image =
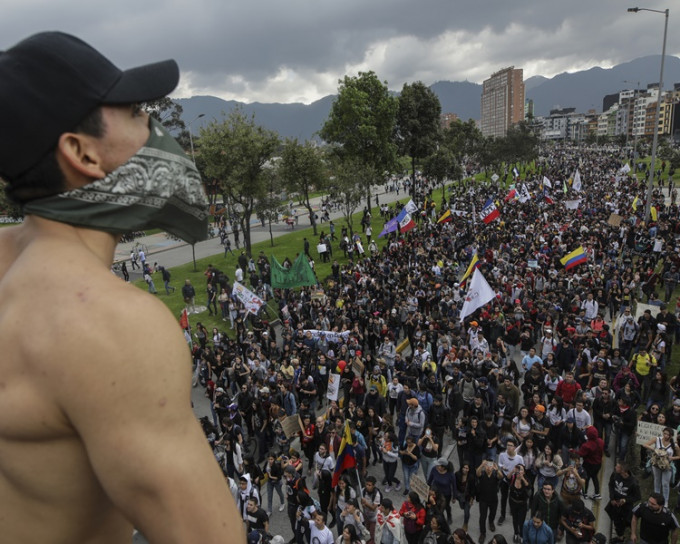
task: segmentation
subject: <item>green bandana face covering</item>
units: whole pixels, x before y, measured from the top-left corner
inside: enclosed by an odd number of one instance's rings
[[[198,171],[172,136],[156,120],[150,118],[150,136],[146,144],[127,162],[103,178],[77,189],[27,202],[24,206],[24,212],[60,222],[118,234],[138,230],[159,228],[192,244],[207,238],[209,206]]]

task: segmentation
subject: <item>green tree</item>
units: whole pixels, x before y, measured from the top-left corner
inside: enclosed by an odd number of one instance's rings
[[[143,104],[144,110],[152,117],[162,124],[169,132],[173,133],[180,144],[185,150],[189,148],[189,134],[185,124],[181,117],[183,112],[183,107],[178,103],[173,101],[168,97],[164,97],[156,100],[147,102]]]
[[[466,122],[457,120],[444,129],[442,137],[443,143],[455,156],[460,165],[465,158],[472,159],[478,159],[481,151],[484,139],[480,129],[477,126],[474,120],[471,119]]]
[[[595,132],[591,131],[590,131],[586,134],[585,141],[586,145],[591,145],[595,144],[597,140],[597,136]]]
[[[483,139],[479,142],[476,154],[477,158],[485,173],[485,177],[488,178],[490,171],[500,171],[500,167],[503,161],[501,157],[501,139],[492,137],[482,138]]]
[[[500,139],[498,151],[501,153],[501,157],[504,162],[511,163],[520,162],[527,163],[537,158],[538,154],[538,147],[539,139],[526,122],[522,121],[508,128],[506,136]]]
[[[281,153],[281,160],[278,166],[283,185],[291,192],[298,193],[302,203],[308,211],[314,234],[317,235],[317,226],[310,200],[310,194],[314,191],[324,190],[328,185],[328,178],[321,151],[310,143],[300,144],[297,139],[287,139]]]
[[[280,176],[280,164],[271,167],[267,164],[263,173],[267,187],[267,193],[258,199],[255,205],[255,211],[257,215],[263,223],[263,227],[267,223],[270,236],[270,243],[273,248],[274,244],[272,224],[273,220],[278,223],[278,216],[284,212],[285,206],[281,192],[282,184]]]
[[[598,135],[596,141],[598,145],[602,146],[608,144],[610,139],[609,136],[605,135]]]
[[[0,214],[16,220],[23,219],[24,216],[22,207],[11,200],[8,196],[6,191],[7,183],[0,177]]]
[[[352,157],[336,157],[333,163],[333,170],[334,176],[331,181],[334,188],[337,192],[341,206],[345,222],[349,230],[351,236],[353,233],[353,223],[352,218],[360,204],[364,188],[364,180],[376,174],[370,170],[372,168],[359,159]]]
[[[197,144],[201,152],[197,156],[197,163],[206,176],[218,180],[224,194],[241,209],[238,219],[244,238],[244,245],[248,254],[251,254],[250,219],[257,201],[267,195],[269,190],[268,165],[279,145],[278,134],[255,124],[254,116],[247,116],[237,108],[221,123],[214,121],[201,130],[200,138]]]
[[[393,140],[398,105],[397,100],[390,95],[386,83],[381,82],[374,72],[362,72],[356,77],[346,76],[340,83],[337,96],[333,103],[329,116],[319,134],[328,143],[337,144],[333,150],[342,158],[349,158],[363,163],[365,172],[372,176],[363,180],[368,209],[370,209],[371,185],[381,181],[385,173],[391,171],[395,164],[397,147]]]
[[[424,175],[429,179],[433,179],[437,182],[442,182],[442,197],[444,197],[445,191],[444,181],[448,179],[461,179],[463,171],[459,161],[452,151],[447,147],[443,146],[424,160],[423,171]]]
[[[414,183],[417,165],[436,150],[441,134],[440,124],[441,104],[436,94],[419,81],[412,84],[404,84],[401,94],[398,99],[398,107],[396,121],[396,131],[395,135],[399,153],[404,156],[410,156]]]

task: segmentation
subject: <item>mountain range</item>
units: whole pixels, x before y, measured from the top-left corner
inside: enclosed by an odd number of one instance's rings
[[[539,116],[549,115],[550,109],[572,107],[584,113],[591,109],[601,112],[604,95],[638,87],[641,91],[651,83],[658,83],[661,55],[643,57],[605,69],[597,67],[577,72],[559,74],[551,78],[535,76],[525,80],[525,97],[534,101],[534,115]],[[248,104],[235,101],[228,101],[212,96],[196,96],[186,99],[174,99],[182,106],[185,123],[193,120],[190,128],[195,135],[200,127],[214,119],[220,120],[238,106],[248,115],[254,114],[256,123],[279,133],[281,137],[290,137],[302,140],[314,139],[328,116],[335,96],[330,95],[309,104],[252,103]],[[479,119],[482,85],[469,82],[439,81],[430,86],[440,100],[443,113],[456,113],[461,120]],[[664,73],[664,89],[672,89],[675,82],[680,84],[680,58],[667,54]],[[202,118],[196,119],[200,114],[205,114]]]

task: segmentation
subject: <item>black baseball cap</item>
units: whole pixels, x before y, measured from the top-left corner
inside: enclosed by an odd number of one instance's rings
[[[166,96],[177,86],[179,79],[179,67],[173,59],[122,71],[91,46],[72,35],[53,31],[39,33],[25,39],[9,49],[0,52],[0,117],[2,124],[0,131],[0,174],[12,178],[24,173],[37,163],[56,145],[61,134],[73,130],[91,112],[100,105],[128,104],[153,100]]]

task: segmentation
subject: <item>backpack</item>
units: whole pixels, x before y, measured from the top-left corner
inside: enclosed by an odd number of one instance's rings
[[[651,458],[651,465],[663,471],[669,470],[671,467],[671,463],[669,459],[668,452],[661,444],[661,439],[657,438],[656,447],[652,453]]]

